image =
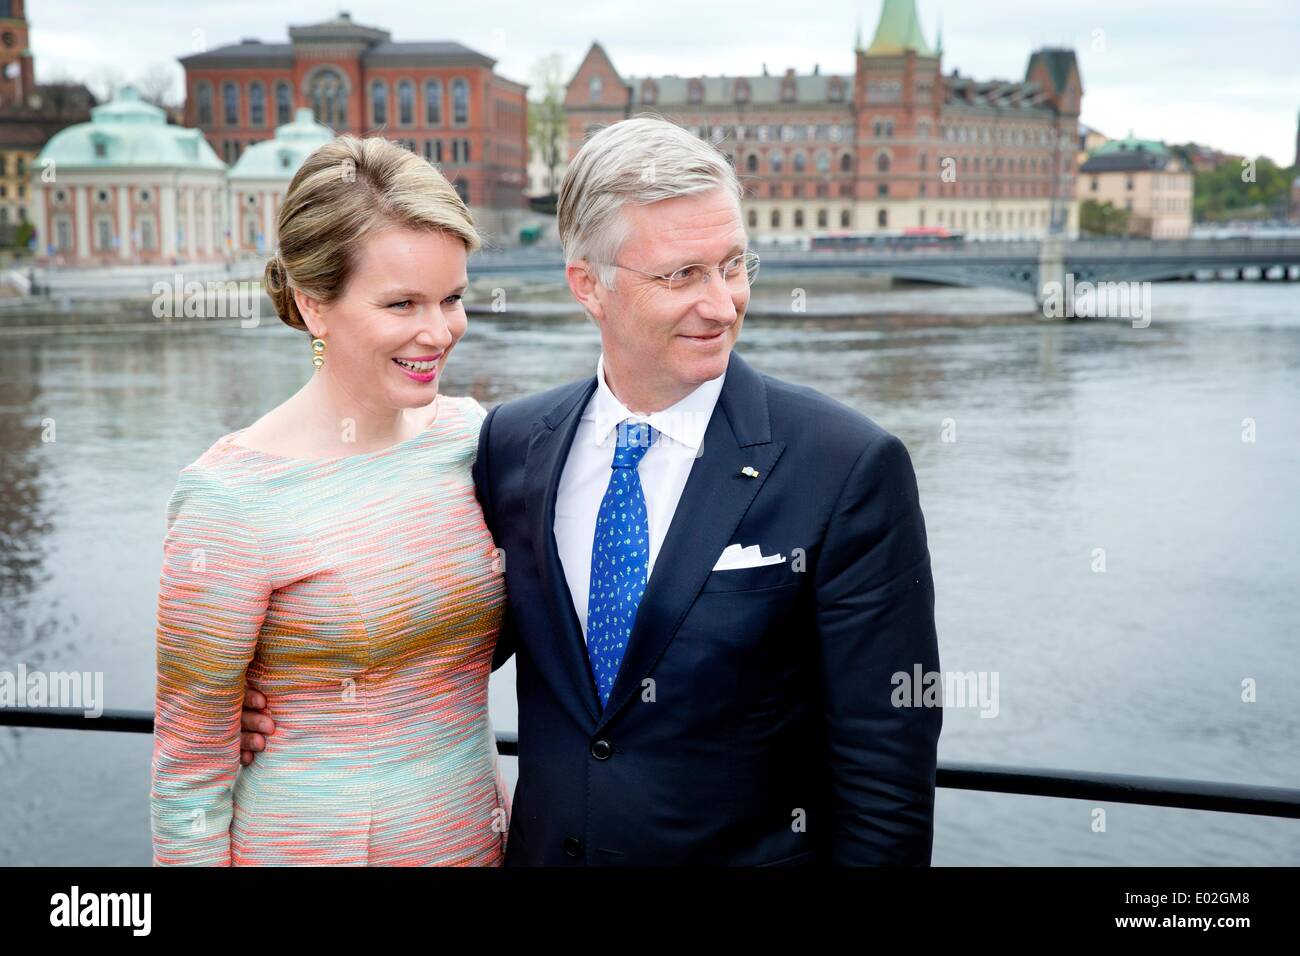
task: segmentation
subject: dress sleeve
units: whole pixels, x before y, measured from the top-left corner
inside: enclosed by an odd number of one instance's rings
[[[477,425],[481,425],[487,414],[487,410],[473,397],[468,395],[464,397],[464,403],[469,417],[472,422]]]
[[[233,788],[239,769],[239,735],[245,671],[252,658],[267,611],[271,590],[264,555],[237,496],[215,475],[195,464],[182,471],[169,503],[158,606],[156,707],[151,796],[151,817],[155,865],[230,865],[229,831],[233,806]]]

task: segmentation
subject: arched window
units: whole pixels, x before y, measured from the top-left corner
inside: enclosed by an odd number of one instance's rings
[[[412,82],[408,80],[400,80],[397,89],[399,117],[398,121],[400,125],[408,126],[414,124],[414,87]]]
[[[386,124],[388,120],[388,107],[387,86],[381,81],[377,80],[372,83],[371,95],[372,99],[372,123],[376,125]]]
[[[801,151],[795,151],[793,158],[793,168],[795,173],[804,173],[806,166],[806,155]]]
[[[840,171],[844,173],[852,172],[852,155],[846,152],[841,155],[840,162]]]
[[[309,95],[316,121],[337,131],[346,126],[347,87],[342,75],[333,69],[323,69],[313,75],[309,88]]]
[[[828,211],[825,209],[819,209],[817,213],[817,224],[818,228],[826,228],[828,225]]]
[[[254,127],[260,127],[265,125],[265,90],[262,81],[253,81],[249,88],[249,97],[250,125]]]
[[[426,81],[425,88],[426,118],[426,125],[433,126],[441,126],[443,121],[443,90],[441,81],[434,79]]]
[[[752,209],[748,211],[748,224],[749,228],[757,228],[758,224],[758,215],[756,210]]]
[[[851,220],[850,210],[845,209],[841,210],[840,219],[840,228],[850,228]]]
[[[890,168],[890,162],[888,154],[880,153],[877,157],[876,164],[878,172],[883,173],[887,173]]]
[[[284,125],[292,122],[292,99],[291,88],[287,82],[279,81],[275,89],[276,113],[276,125]]]
[[[783,168],[783,154],[779,151],[773,151],[769,156],[769,167],[771,172],[777,174],[781,173]]]
[[[802,209],[796,209],[794,213],[794,228],[802,228],[804,224],[804,217]]]
[[[458,78],[453,81],[451,86],[453,118],[453,123],[460,125],[469,123],[469,84],[464,78]]]
[[[770,217],[770,223],[772,228],[779,228],[781,224],[781,214],[779,209],[772,209]]]
[[[752,153],[747,156],[746,163],[746,171],[750,173],[756,173],[758,170],[758,158],[757,154]]]
[[[599,100],[603,91],[603,78],[598,74],[593,74],[589,80],[589,98],[593,103]]]
[[[206,81],[200,81],[196,87],[197,115],[196,121],[199,126],[204,127],[212,125],[213,120],[212,109],[212,88],[210,83]]]
[[[817,153],[816,160],[816,166],[819,173],[828,173],[830,170],[831,163],[829,151],[821,150]]]
[[[226,81],[223,85],[223,102],[224,124],[231,127],[239,125],[239,110],[238,87],[233,81]]]

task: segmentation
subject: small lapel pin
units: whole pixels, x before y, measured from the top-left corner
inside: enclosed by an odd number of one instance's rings
[[[747,465],[741,469],[740,474],[750,478],[755,478],[759,477],[759,472],[751,466]]]

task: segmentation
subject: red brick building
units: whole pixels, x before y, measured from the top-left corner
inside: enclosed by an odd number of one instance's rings
[[[317,121],[342,134],[381,135],[401,143],[436,164],[472,207],[485,231],[511,229],[511,214],[524,210],[527,156],[526,87],[494,73],[495,60],[453,41],[394,41],[388,31],[355,23],[346,12],[333,20],[289,28],[289,43],[265,43],[255,38],[180,58],[186,77],[185,125],[200,129],[219,156],[232,166],[246,147],[274,136],[275,127],[291,122],[298,107],[311,107]]]
[[[746,187],[745,216],[751,235],[779,239],[834,231],[889,232],[935,226],[987,238],[1037,237],[1054,230],[1076,233],[1075,154],[1082,86],[1074,51],[1046,48],[1031,54],[1022,81],[977,81],[956,72],[942,73],[942,41],[930,44],[921,33],[914,0],[884,0],[874,38],[868,46],[856,43],[854,73],[843,75],[813,72],[735,76],[622,76],[600,43],[593,44],[566,90],[569,159],[592,131],[624,117],[644,113],[660,114],[716,145],[736,167]]]

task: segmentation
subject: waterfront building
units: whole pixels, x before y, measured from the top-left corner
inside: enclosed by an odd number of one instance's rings
[[[279,211],[291,179],[308,156],[316,149],[333,138],[333,131],[315,121],[310,107],[299,107],[292,122],[277,127],[274,138],[257,142],[246,149],[227,175],[232,254],[237,257],[247,255],[268,256],[278,242],[277,228]]]
[[[527,166],[526,86],[495,73],[495,59],[453,41],[395,41],[387,30],[355,23],[345,11],[330,21],[290,27],[288,43],[265,42],[254,38],[181,57],[186,87],[185,124],[198,129],[227,164],[234,165],[247,148],[273,137],[276,128],[290,123],[298,108],[310,108],[316,121],[338,133],[386,136],[436,164],[470,206],[480,227],[490,233],[510,233],[526,208]]]
[[[1078,199],[1106,203],[1129,212],[1128,234],[1157,239],[1181,239],[1190,236],[1192,226],[1194,173],[1162,143],[1130,137],[1106,142],[1091,151],[1081,166],[1078,181]]]
[[[565,90],[570,159],[592,131],[628,116],[653,112],[678,123],[717,146],[736,167],[746,187],[744,214],[752,237],[778,239],[838,231],[897,233],[908,229],[937,227],[979,238],[1036,238],[1052,232],[1078,233],[1074,182],[1082,83],[1076,57],[1071,49],[1047,48],[1031,53],[1022,80],[977,80],[943,68],[942,38],[931,43],[921,30],[914,0],[885,0],[870,44],[855,43],[853,73],[783,71],[734,76],[622,75],[601,43],[593,43]]]
[[[0,0],[0,244],[9,245],[18,237],[18,232],[28,220],[28,172],[44,144],[57,132],[71,125],[89,120],[94,98],[84,85],[77,83],[35,83],[34,60],[30,46],[24,0]]]
[[[70,126],[54,135],[44,146],[29,171],[30,208],[37,234],[37,260],[39,264],[89,266],[221,261],[225,254],[225,168],[199,131],[168,124],[163,110],[143,101],[134,87],[125,85],[111,101],[91,109],[91,121]]]

